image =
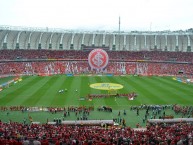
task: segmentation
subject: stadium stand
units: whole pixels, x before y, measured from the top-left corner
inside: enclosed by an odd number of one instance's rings
[[[85,144],[83,145],[92,144],[115,144],[113,145],[120,144],[135,144],[133,145],[142,144],[164,144],[162,145],[171,144],[171,145],[180,144],[191,145],[193,132],[192,133],[193,127],[191,124],[184,122],[171,124],[163,123],[158,123],[147,126],[147,130],[140,131],[138,130],[134,130],[128,127],[124,128],[111,127],[91,126],[80,126],[82,125],[76,126],[57,125],[49,124],[36,124],[26,125],[18,123],[12,122],[8,124],[0,122],[0,127],[1,127],[0,131],[1,135],[0,141],[0,145],[11,144],[18,142],[23,142],[23,143],[27,140],[31,142],[38,138],[41,142],[45,142],[52,144],[57,144],[58,141],[64,144]]]
[[[71,73],[75,74],[86,73],[92,72],[89,66],[87,60],[88,52],[78,51],[73,50],[65,51],[35,50],[0,50],[1,55],[0,56],[1,63],[0,64],[0,74],[3,75],[7,74],[12,75],[16,74],[25,75],[43,75]],[[179,75],[180,70],[184,75],[192,76],[193,72],[192,64],[193,60],[193,53],[181,52],[156,52],[158,51],[148,52],[141,51],[139,52],[109,52],[110,62],[108,66],[105,70],[105,73],[123,74],[152,75]],[[124,59],[121,58],[124,57]]]

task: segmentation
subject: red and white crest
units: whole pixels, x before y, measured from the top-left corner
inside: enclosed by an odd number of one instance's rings
[[[102,49],[96,49],[92,50],[89,54],[88,59],[89,64],[91,68],[92,69],[96,69],[101,70],[105,68],[107,66],[109,59],[108,55],[106,51]]]

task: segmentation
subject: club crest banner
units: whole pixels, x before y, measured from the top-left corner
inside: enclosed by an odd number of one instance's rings
[[[98,70],[102,70],[107,66],[109,59],[109,57],[106,51],[102,49],[95,49],[93,50],[89,53],[88,60],[90,66],[92,70],[94,69]]]

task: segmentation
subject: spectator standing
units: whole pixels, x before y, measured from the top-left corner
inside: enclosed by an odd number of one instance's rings
[[[41,143],[38,139],[38,138],[37,136],[33,142],[33,145],[41,145]]]
[[[26,138],[28,137],[25,137],[23,143],[23,145],[29,145],[30,143],[28,139]]]
[[[49,143],[45,136],[44,136],[42,140],[41,141],[41,145],[49,145]]]

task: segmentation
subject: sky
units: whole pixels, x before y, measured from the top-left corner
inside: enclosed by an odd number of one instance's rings
[[[193,27],[193,0],[0,0],[0,25],[20,26],[29,27],[39,27],[58,28],[74,30],[116,31],[119,31],[119,25],[121,31],[158,31],[169,30],[173,31],[178,30],[186,30]],[[119,18],[120,20],[120,25],[119,24]]]

